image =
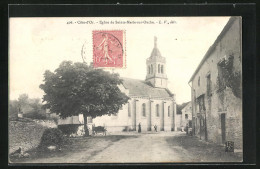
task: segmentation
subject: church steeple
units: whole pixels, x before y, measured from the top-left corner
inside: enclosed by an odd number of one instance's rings
[[[167,77],[165,71],[166,65],[166,61],[164,57],[163,58],[157,46],[157,38],[155,35],[154,40],[154,47],[150,56],[146,61],[147,68],[147,72],[146,81],[149,81],[154,87],[167,88]]]

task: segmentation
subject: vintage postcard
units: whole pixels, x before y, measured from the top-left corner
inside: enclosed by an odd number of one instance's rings
[[[124,163],[175,163],[236,162],[243,162],[242,96],[242,17],[227,17],[45,17],[9,18],[9,163]]]

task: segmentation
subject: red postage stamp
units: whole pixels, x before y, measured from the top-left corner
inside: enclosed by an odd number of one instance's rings
[[[124,68],[125,66],[125,31],[121,30],[113,30],[109,31],[105,30],[105,31],[102,30],[92,31],[93,41],[93,64],[95,68],[101,67],[114,68]]]

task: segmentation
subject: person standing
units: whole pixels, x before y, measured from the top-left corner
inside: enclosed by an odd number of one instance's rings
[[[154,129],[157,133],[157,125],[154,125]]]
[[[138,126],[138,133],[141,133],[141,123],[139,123]]]

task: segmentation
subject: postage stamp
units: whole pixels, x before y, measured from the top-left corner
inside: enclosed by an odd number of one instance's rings
[[[125,59],[126,61],[125,54],[125,31],[123,30],[109,30],[111,31],[105,30],[96,30],[92,32],[93,40],[93,64],[95,68],[101,67],[104,68],[104,67],[111,68],[124,68],[125,66]]]

